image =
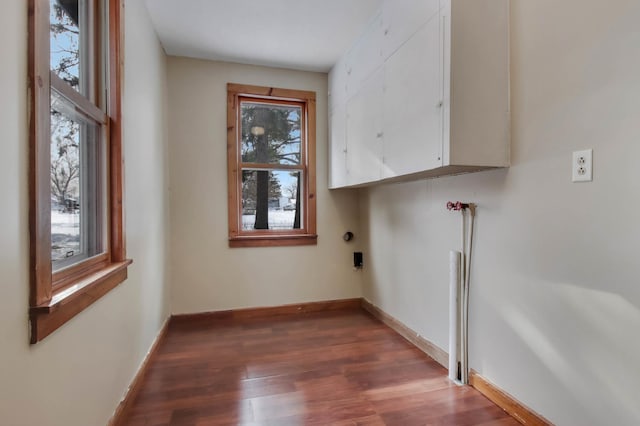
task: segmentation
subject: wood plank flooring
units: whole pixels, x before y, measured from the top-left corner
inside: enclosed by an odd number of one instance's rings
[[[257,319],[233,320],[172,320],[167,335],[147,373],[141,390],[125,423],[130,426],[289,425],[403,425],[471,425],[496,426],[519,425],[516,421],[471,387],[453,385],[446,377],[446,370],[387,327],[360,309]]]

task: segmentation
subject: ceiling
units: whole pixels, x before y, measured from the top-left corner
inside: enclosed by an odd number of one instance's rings
[[[363,31],[366,25],[373,17],[383,0],[146,0],[146,4],[159,38],[167,54],[171,55],[313,71],[327,72]]]

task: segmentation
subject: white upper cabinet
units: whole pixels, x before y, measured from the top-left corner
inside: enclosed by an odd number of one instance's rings
[[[333,68],[330,74],[331,84],[328,96],[329,110],[329,168],[328,172],[330,188],[342,187],[348,185],[346,162],[346,127],[347,75],[346,70],[345,57],[342,57]]]
[[[329,187],[332,188],[342,187],[348,185],[346,155],[347,151],[346,142],[346,105],[339,105],[329,111],[330,142],[329,165]]]
[[[438,14],[441,0],[394,0],[390,1],[385,1],[382,6],[382,28],[384,36],[382,44],[382,54],[384,59],[388,58],[392,55],[424,25],[428,21]]]
[[[379,12],[374,19],[369,24],[365,33],[358,40],[347,54],[345,62],[347,77],[347,95],[349,98],[353,96],[358,92],[373,73],[379,68],[383,61],[382,54],[383,31],[382,28],[382,18]]]
[[[329,109],[331,110],[338,105],[346,106],[347,96],[347,83],[346,60],[346,56],[343,56],[334,66],[330,72],[330,77],[331,83],[329,89],[328,97]]]
[[[442,166],[443,120],[443,62],[441,58],[441,21],[436,14],[405,42],[385,63],[385,86],[383,100],[383,129],[385,141],[383,148],[383,178],[390,178],[418,172]]]
[[[382,117],[383,113],[382,108],[384,76],[383,68],[379,67],[363,84],[358,92],[348,100],[346,115],[346,153],[347,185],[357,185],[380,180],[382,171],[382,148],[383,144]]]
[[[508,38],[509,0],[385,0],[378,15],[372,20],[367,30],[329,73],[330,103],[330,188],[366,185],[380,182],[416,179],[476,171],[509,165],[510,122],[509,103],[509,51]]]

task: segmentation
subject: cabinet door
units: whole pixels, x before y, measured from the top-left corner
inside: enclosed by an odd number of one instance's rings
[[[350,98],[360,91],[362,87],[371,76],[383,63],[382,52],[382,40],[383,38],[381,14],[378,14],[369,24],[362,36],[358,39],[351,50],[347,53],[345,62],[347,75],[347,96]]]
[[[399,176],[435,168],[442,165],[443,117],[443,86],[441,26],[441,19],[438,14],[426,23],[385,62],[385,82],[383,120],[384,135],[383,158],[383,178]]]
[[[423,25],[437,14],[440,7],[440,0],[394,0],[383,2],[382,11],[382,27],[384,38],[383,37],[382,51],[383,59],[387,59],[402,45],[414,35]]]
[[[347,173],[346,154],[347,150],[346,143],[346,108],[344,104],[337,105],[330,111],[329,120],[330,135],[329,146],[329,188],[339,188],[347,185]]]
[[[329,110],[332,110],[340,104],[343,108],[346,104],[347,96],[346,88],[347,90],[347,77],[346,60],[343,55],[336,63],[329,72],[328,79],[328,87],[329,91],[328,96],[328,100]]]
[[[347,155],[348,185],[354,185],[376,181],[381,178],[382,140],[382,109],[384,74],[383,67],[380,67],[363,85],[360,91],[347,102],[347,121],[346,126],[347,144]]]

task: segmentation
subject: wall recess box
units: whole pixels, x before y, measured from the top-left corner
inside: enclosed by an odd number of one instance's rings
[[[362,268],[363,266],[363,253],[361,252],[354,252],[354,267],[357,268]]]

